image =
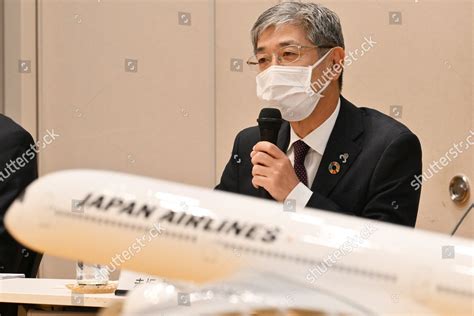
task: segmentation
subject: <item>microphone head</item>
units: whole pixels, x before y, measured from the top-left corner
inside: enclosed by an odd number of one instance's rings
[[[278,133],[282,123],[282,118],[280,110],[273,108],[263,108],[261,111],[257,120],[259,127],[260,131],[261,141],[268,141],[274,144],[277,144]]]
[[[275,119],[282,119],[281,113],[279,109],[273,108],[264,108],[260,111],[259,118],[260,119],[270,118]]]

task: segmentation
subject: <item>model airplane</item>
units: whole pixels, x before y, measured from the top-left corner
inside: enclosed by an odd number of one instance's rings
[[[8,230],[18,241],[33,250],[64,258],[104,264],[111,270],[122,268],[158,276],[171,280],[189,281],[202,287],[177,294],[172,286],[163,284],[141,288],[129,296],[127,314],[144,315],[210,315],[270,309],[283,310],[297,309],[347,315],[409,314],[414,315],[471,315],[473,311],[474,250],[472,241],[414,229],[312,209],[296,210],[290,205],[164,181],[112,172],[85,170],[72,170],[49,174],[32,183],[23,195],[17,199],[6,214],[5,223]]]

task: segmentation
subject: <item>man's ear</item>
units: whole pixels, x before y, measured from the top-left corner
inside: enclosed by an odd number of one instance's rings
[[[332,53],[333,64],[338,63],[342,65],[344,62],[344,58],[346,57],[346,53],[344,50],[344,48],[338,46],[333,48],[333,55]]]
[[[333,71],[337,73],[336,77],[331,80],[336,81],[339,79],[339,78],[344,68],[345,52],[343,48],[341,47],[335,47],[333,50],[332,58],[331,63],[332,61],[332,65]]]

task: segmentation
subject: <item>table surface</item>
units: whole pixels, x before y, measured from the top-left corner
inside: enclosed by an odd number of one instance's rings
[[[113,294],[76,294],[71,292],[66,286],[66,284],[74,284],[77,280],[67,279],[46,279],[24,278],[0,280],[0,302],[10,303],[33,304],[71,306],[94,307],[105,307],[114,302],[125,300],[123,296],[116,296]]]

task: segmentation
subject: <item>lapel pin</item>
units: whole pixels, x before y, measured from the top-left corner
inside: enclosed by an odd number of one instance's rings
[[[349,154],[348,153],[344,153],[340,155],[339,158],[340,159],[341,159],[343,164],[346,164],[349,157]]]
[[[328,168],[330,173],[334,175],[339,173],[340,169],[340,164],[337,162],[334,161],[329,164],[329,168]]]

